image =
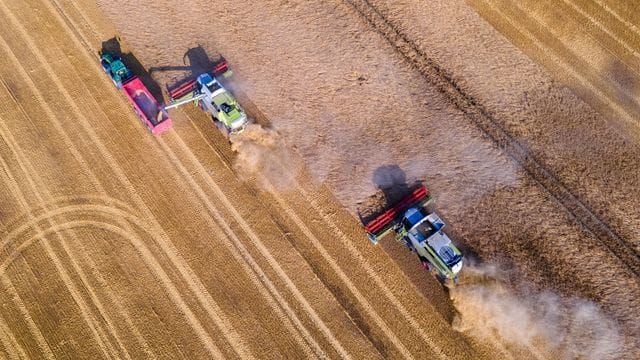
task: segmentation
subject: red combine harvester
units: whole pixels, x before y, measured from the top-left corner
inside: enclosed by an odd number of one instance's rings
[[[424,186],[420,186],[396,204],[365,225],[368,237],[376,245],[378,240],[390,232],[394,230],[396,239],[404,243],[410,250],[415,252],[425,268],[436,273],[437,277],[444,282],[449,279],[456,282],[463,263],[463,255],[455,246],[450,239],[442,230],[445,224],[437,215],[426,208],[432,197]]]
[[[108,53],[102,53],[100,58],[102,67],[117,88],[122,90],[129,100],[133,107],[135,112],[144,124],[154,135],[158,135],[172,127],[172,122],[167,113],[159,104],[139,78],[139,77],[132,73],[130,69],[125,66],[121,58],[115,55]]]

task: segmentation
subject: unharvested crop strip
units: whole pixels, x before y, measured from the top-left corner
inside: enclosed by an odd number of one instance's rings
[[[509,156],[522,166],[526,173],[563,207],[572,217],[606,246],[610,252],[619,258],[633,274],[640,278],[640,255],[634,250],[585,204],[582,202],[517,142],[477,100],[460,87],[450,74],[426,54],[381,12],[367,0],[342,0],[351,7],[384,38],[388,41],[391,45],[405,60],[409,65],[415,69],[430,83],[435,87],[491,140]]]
[[[638,121],[620,104],[618,99],[607,95],[605,91],[616,94],[624,99],[631,106],[636,110],[640,107],[638,101],[635,96],[626,92],[619,94],[620,89],[603,80],[597,75],[599,72],[592,60],[587,57],[582,57],[573,50],[572,44],[554,34],[552,29],[539,17],[537,12],[529,9],[524,9],[517,3],[513,3],[513,8],[520,12],[523,19],[528,18],[535,22],[535,27],[539,33],[548,34],[556,43],[555,48],[551,45],[546,45],[536,37],[536,35],[526,29],[526,26],[519,26],[507,20],[512,27],[532,40],[534,39],[537,46],[548,53],[552,53],[556,63],[572,64],[572,68],[579,69],[571,71],[581,84],[588,88],[602,98],[603,102],[607,104],[617,112],[626,117],[632,123],[639,125]],[[486,4],[495,11],[501,13],[505,19],[509,16],[493,5]],[[600,42],[589,34],[589,38],[598,43]],[[612,52],[607,48],[601,44],[607,51]],[[602,90],[593,91],[602,87]],[[563,56],[562,52],[567,53]],[[634,68],[633,72],[637,74]]]

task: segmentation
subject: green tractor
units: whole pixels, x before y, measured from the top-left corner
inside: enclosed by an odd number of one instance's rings
[[[107,53],[102,53],[101,55],[100,62],[103,69],[110,77],[117,88],[121,89],[123,84],[134,76],[130,69],[125,66],[121,58],[117,56]]]

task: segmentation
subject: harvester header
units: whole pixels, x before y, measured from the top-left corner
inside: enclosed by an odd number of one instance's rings
[[[191,79],[167,92],[172,100],[176,100],[180,99],[191,92],[194,92],[198,87],[196,79]],[[221,76],[226,77],[230,76],[231,71],[229,69],[227,61],[223,58],[222,58],[216,62],[211,72],[214,77]]]
[[[404,198],[397,204],[380,215],[366,225],[365,228],[368,234],[369,238],[373,243],[377,243],[378,239],[386,235],[401,220],[404,212],[411,207],[416,206],[423,207],[432,197],[424,185],[423,185],[416,189],[409,195]]]

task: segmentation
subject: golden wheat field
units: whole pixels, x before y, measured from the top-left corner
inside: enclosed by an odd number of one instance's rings
[[[567,359],[624,359],[640,357],[640,202],[639,76],[640,16],[634,1],[354,0],[319,2],[296,1],[0,0],[0,358],[173,359],[247,358]],[[255,123],[227,139],[203,112],[190,106],[170,111],[174,128],[159,136],[152,136],[100,67],[98,52],[116,41],[158,101],[167,102],[166,87],[222,53],[235,72],[228,84]],[[421,268],[417,257],[391,238],[374,247],[367,239],[360,221],[383,209],[398,192],[421,181],[429,188],[450,235],[468,258],[459,285],[447,288]]]

